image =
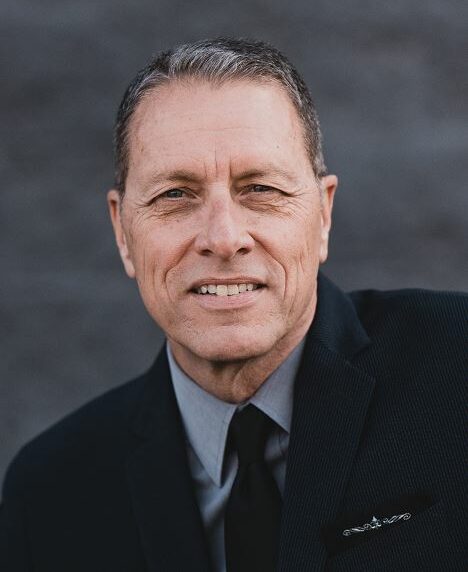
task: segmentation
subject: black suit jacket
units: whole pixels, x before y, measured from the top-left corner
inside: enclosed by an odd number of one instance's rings
[[[284,499],[279,562],[280,571],[460,571],[464,563],[463,539],[466,532],[462,478],[462,391],[466,382],[467,296],[414,290],[391,292],[364,291],[346,295],[320,275],[317,312],[308,336],[296,384]],[[12,463],[5,480],[0,525],[0,570],[4,572],[77,572],[210,571],[209,556],[187,462],[184,437],[164,351],[147,374],[91,402],[27,445]],[[408,513],[410,518],[344,537],[345,529]]]

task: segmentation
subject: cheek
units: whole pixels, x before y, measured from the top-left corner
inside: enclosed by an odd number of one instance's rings
[[[171,297],[171,292],[176,292],[181,281],[180,262],[186,253],[189,241],[182,235],[180,227],[178,231],[157,227],[144,230],[138,234],[133,242],[133,250],[136,263],[136,277],[141,290],[147,295]]]
[[[321,231],[320,216],[315,212],[309,214],[302,216],[297,216],[284,225],[278,224],[275,231],[278,238],[277,242],[281,247],[284,253],[285,258],[290,260],[290,265],[297,265],[301,268],[307,268],[314,264],[319,255]]]
[[[304,273],[309,273],[318,266],[321,244],[321,228],[317,225],[312,225],[307,230],[303,237],[303,245],[299,253],[299,263]]]
[[[319,215],[314,212],[305,219],[301,219],[297,225],[291,226],[283,233],[283,259],[285,264],[286,296],[290,298],[294,307],[301,306],[309,300],[314,288],[319,265],[321,228]]]
[[[319,244],[319,232],[314,224],[309,224],[305,221],[296,219],[297,224],[291,224],[291,220],[287,221],[276,221],[273,230],[264,228],[255,237],[257,242],[264,251],[273,276],[275,281],[275,290],[281,299],[282,312],[286,315],[295,310],[298,306],[302,307],[306,299],[310,299],[311,290],[314,286],[318,268]]]
[[[142,225],[136,228],[136,224],[131,233],[130,251],[134,263],[136,274],[136,279],[140,287],[143,288],[147,285],[151,276],[154,276],[155,269],[161,267],[161,255],[164,251],[161,244],[157,240],[156,233],[152,230]]]

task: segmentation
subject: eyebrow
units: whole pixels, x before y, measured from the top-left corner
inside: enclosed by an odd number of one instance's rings
[[[164,183],[179,182],[186,183],[195,182],[200,183],[203,181],[203,177],[193,171],[182,169],[177,169],[173,171],[152,173],[145,185],[145,189],[148,190],[152,187]],[[296,178],[293,174],[286,170],[281,168],[274,164],[265,164],[258,168],[247,169],[238,173],[233,178],[237,181],[244,181],[249,179],[269,177],[279,177],[291,183],[297,182]]]
[[[187,170],[182,169],[178,169],[173,171],[167,172],[161,172],[153,173],[149,178],[145,185],[147,189],[155,185],[171,182],[199,182],[203,179],[199,175],[194,172]]]
[[[288,181],[289,182],[297,182],[296,177],[290,172],[286,170],[281,168],[274,164],[267,164],[259,168],[249,169],[240,173],[236,176],[236,180],[240,180],[240,181],[248,179],[268,177],[268,176],[279,177]]]

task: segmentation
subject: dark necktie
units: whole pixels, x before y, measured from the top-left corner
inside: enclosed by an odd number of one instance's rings
[[[276,569],[282,501],[277,485],[265,460],[265,446],[268,435],[275,424],[270,418],[253,405],[249,405],[241,411],[236,413],[231,423],[230,432],[230,445],[237,451],[239,462],[238,470],[227,505],[225,516],[225,540],[227,572],[272,572]]]

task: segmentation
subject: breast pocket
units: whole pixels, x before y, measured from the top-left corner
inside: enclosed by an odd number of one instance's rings
[[[440,572],[444,570],[454,571],[458,569],[446,565],[453,558],[448,546],[450,539],[448,532],[444,503],[438,502],[420,513],[415,515],[408,520],[400,523],[396,526],[392,525],[386,530],[373,536],[373,531],[359,533],[369,535],[365,542],[361,543],[330,558],[327,563],[327,572],[350,572],[354,571],[371,572],[419,572],[426,571]]]

